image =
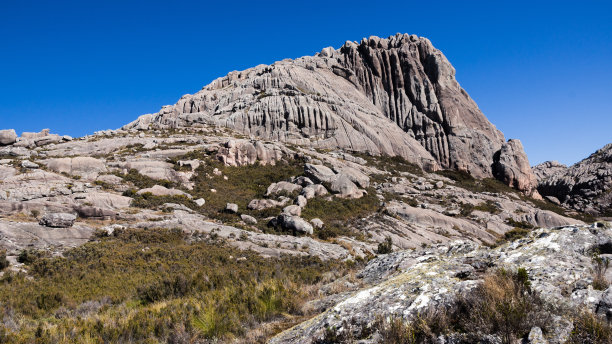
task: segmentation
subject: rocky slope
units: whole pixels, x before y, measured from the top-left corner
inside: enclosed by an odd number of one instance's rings
[[[346,42],[340,49],[326,48],[314,56],[281,61],[268,66],[262,65],[240,72],[234,72],[213,82],[194,95],[185,95],[175,105],[163,107],[159,113],[143,116],[123,129],[173,128],[190,127],[206,124],[231,128],[249,136],[319,148],[332,149],[338,148],[376,154],[399,155],[411,162],[430,170],[442,168],[466,171],[479,178],[495,176],[529,194],[534,193],[536,182],[519,141],[505,142],[503,134],[488,121],[474,102],[456,81],[454,68],[440,51],[434,48],[428,39],[412,35],[399,34],[386,39],[371,37],[360,42]]]
[[[511,272],[523,267],[528,274],[531,292],[539,294],[545,301],[552,303],[551,313],[546,316],[549,320],[545,325],[545,336],[540,329],[533,329],[524,343],[565,343],[571,335],[574,327],[571,317],[585,308],[610,319],[612,315],[612,288],[605,290],[594,290],[592,251],[597,250],[607,253],[612,242],[612,228],[592,226],[573,226],[551,229],[538,229],[528,237],[494,249],[479,247],[460,241],[412,251],[404,251],[379,257],[369,262],[366,268],[358,274],[358,280],[366,286],[333,301],[322,314],[278,335],[269,343],[312,343],[330,336],[329,331],[334,331],[334,335],[360,339],[360,343],[381,343],[380,333],[363,331],[376,322],[377,317],[406,319],[414,321],[430,312],[440,315],[455,301],[484,283],[483,278],[486,270],[503,268]],[[450,333],[437,338],[439,343],[454,343],[475,342],[502,343],[503,337],[481,334],[475,339],[464,334]],[[531,335],[535,332],[539,333],[538,340]],[[606,278],[611,278],[612,274],[609,270]]]
[[[585,159],[569,167],[564,166],[554,162],[546,162],[534,167],[539,179],[538,189],[542,195],[552,197],[565,206],[578,211],[607,216],[612,216],[612,144],[608,144]]]

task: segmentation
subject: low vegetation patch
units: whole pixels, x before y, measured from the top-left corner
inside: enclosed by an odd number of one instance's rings
[[[124,179],[124,181],[131,183],[138,189],[150,188],[156,185],[160,185],[169,188],[173,188],[177,185],[175,183],[167,180],[156,180],[147,176],[141,174],[135,169],[130,169],[127,174],[125,174],[118,172],[114,174]]]
[[[137,229],[131,230],[116,230],[112,236],[100,236],[98,240],[65,252],[64,257],[35,257],[28,265],[29,274],[6,272],[0,279],[0,343],[43,343],[120,342],[141,343],[206,341],[216,338],[224,341],[240,338],[250,329],[270,321],[278,322],[276,329],[265,337],[292,325],[304,315],[300,307],[328,271],[344,271],[345,265],[334,262],[324,262],[312,257],[263,258],[255,253],[233,249],[218,241],[195,241],[180,230]]]
[[[380,201],[376,196],[375,190],[369,188],[366,195],[358,199],[346,199],[333,197],[329,200],[325,198],[319,197],[308,200],[308,205],[302,210],[302,217],[308,220],[315,218],[321,219],[325,224],[323,229],[315,231],[315,235],[324,240],[338,236],[348,236],[359,237],[363,234],[356,232],[353,228],[353,224],[358,220],[376,213],[380,210]]]

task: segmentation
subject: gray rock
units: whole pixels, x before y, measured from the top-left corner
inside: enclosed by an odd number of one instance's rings
[[[67,228],[72,227],[76,219],[75,215],[67,213],[50,213],[42,216],[43,217],[39,220],[39,224],[43,226],[55,228]]]
[[[233,203],[227,203],[225,209],[226,212],[233,213],[237,213],[238,211],[238,205]]]
[[[253,225],[257,224],[257,219],[251,216],[246,214],[242,214],[241,217],[242,220],[247,224]]]
[[[363,193],[351,180],[348,176],[343,174],[339,174],[332,182],[330,186],[330,190],[334,193],[339,195],[340,197],[351,198],[358,198],[362,197]]]
[[[323,165],[315,165],[307,163],[304,167],[304,171],[305,175],[317,183],[330,183],[334,181],[337,175],[329,168]]]
[[[542,331],[540,327],[533,327],[530,332],[528,336],[528,343],[531,344],[548,344],[548,342],[544,337]]]
[[[313,229],[312,225],[305,220],[299,217],[300,216],[295,216],[287,214],[280,214],[277,219],[278,223],[283,229],[288,230],[297,231],[295,232],[302,233],[312,235],[313,233]]]
[[[320,184],[314,184],[316,185],[311,185],[307,186],[302,190],[301,195],[305,197],[307,199],[311,199],[315,197],[327,195],[328,193],[327,189],[322,185]]]
[[[288,201],[288,199],[282,201],[278,201],[270,199],[253,199],[255,200],[251,200],[247,206],[248,209],[253,210],[263,210],[265,209],[285,206]]]
[[[169,189],[163,186],[158,185],[154,185],[153,187],[140,190],[136,193],[140,195],[144,194],[149,193],[155,196],[184,196],[190,199],[192,198],[192,196],[180,190],[174,189]]]
[[[324,222],[320,219],[319,218],[315,218],[310,221],[310,222],[314,227],[315,228],[319,229],[323,227],[324,226]]]
[[[22,161],[21,165],[23,168],[32,169],[36,169],[40,167],[39,165],[28,160],[23,160],[25,161]]]
[[[193,202],[200,207],[204,206],[206,202],[205,199],[201,198],[198,199]]]
[[[501,181],[512,187],[522,191],[531,196],[540,197],[537,193],[537,180],[532,170],[520,140],[513,139],[503,144],[499,152],[495,155],[493,167],[494,176]]]
[[[300,216],[302,208],[300,206],[296,205],[290,205],[284,208],[283,209],[283,214],[287,214],[296,216]]]
[[[281,193],[291,194],[295,192],[299,192],[298,193],[302,190],[302,186],[295,184],[283,181],[279,181],[281,182],[271,184],[267,189],[266,194],[264,195],[268,196],[275,195]]]
[[[600,315],[605,316],[608,320],[612,320],[612,287],[610,287],[604,291],[598,304],[595,310],[596,313]]]
[[[295,203],[298,207],[303,208],[307,205],[307,201],[306,197],[300,195],[296,198]]]
[[[4,146],[13,144],[15,143],[17,139],[17,135],[14,129],[6,129],[4,130],[0,130],[0,146]]]
[[[587,158],[567,168],[551,163],[538,169],[545,170],[545,166],[550,166],[546,171],[545,178],[541,180],[538,186],[538,191],[544,196],[551,196],[557,198],[563,206],[580,211],[595,214],[604,214],[612,212],[612,143],[600,149]]]

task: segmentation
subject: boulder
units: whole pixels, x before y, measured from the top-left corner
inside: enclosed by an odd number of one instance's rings
[[[493,167],[493,172],[495,177],[509,186],[521,191],[528,195],[540,198],[537,189],[537,180],[532,170],[520,140],[511,139],[504,143],[499,151],[495,155]]]
[[[262,210],[270,208],[279,207],[285,206],[289,199],[284,198],[282,201],[278,201],[270,199],[255,199],[249,202],[247,206],[248,209],[253,210]]]
[[[6,129],[4,130],[0,130],[0,146],[4,146],[13,144],[15,143],[17,139],[17,135],[14,129]]]
[[[310,222],[314,227],[315,228],[319,229],[323,227],[324,226],[324,222],[320,219],[319,218],[315,218],[310,221]]]
[[[43,215],[41,219],[39,220],[39,224],[43,226],[55,228],[67,228],[72,227],[76,219],[75,215],[67,213],[50,213]]]
[[[301,210],[302,208],[297,205],[290,205],[284,208],[283,209],[283,214],[287,214],[296,216],[300,216],[301,214]]]
[[[200,207],[204,206],[206,202],[205,199],[201,198],[198,199],[194,201],[194,202]]]
[[[343,174],[339,174],[333,181],[330,186],[330,190],[334,193],[341,197],[346,198],[358,198],[362,197],[363,193],[351,180],[348,176]]]
[[[316,185],[311,185],[304,187],[301,193],[301,195],[305,197],[307,199],[311,199],[318,196],[323,196],[329,193],[328,192],[327,190],[323,185],[319,184],[314,184]]]
[[[300,233],[312,235],[313,233],[313,226],[306,221],[298,216],[294,216],[289,214],[282,214],[277,217],[277,222],[283,229],[288,230],[294,231]]]
[[[257,219],[252,216],[246,214],[242,214],[241,217],[242,220],[247,224],[253,225],[257,224]]]
[[[267,189],[265,196],[269,196],[274,195],[281,193],[291,194],[295,192],[299,192],[302,190],[302,186],[295,184],[283,181],[280,182],[271,184]]]
[[[23,162],[22,160],[21,166],[24,168],[31,169],[35,169],[39,168],[39,165],[35,163],[28,160],[24,160]]]
[[[296,198],[295,202],[295,206],[296,205],[301,208],[304,208],[307,204],[307,200],[305,196],[300,195]]]
[[[368,188],[370,184],[370,178],[356,169],[349,167],[343,167],[337,171],[339,175],[340,174],[344,175],[350,179],[351,181],[357,185],[362,188]]]
[[[51,170],[60,173],[66,173],[70,175],[77,175],[85,178],[96,179],[100,173],[108,172],[105,163],[101,160],[89,157],[76,157],[74,158],[57,158],[48,160],[42,162]]]
[[[192,196],[180,190],[174,189],[169,189],[163,186],[157,185],[153,186],[153,187],[140,190],[136,193],[140,195],[144,194],[149,193],[155,196],[184,196],[190,199],[192,198]]]
[[[308,177],[313,181],[317,183],[330,183],[334,181],[336,174],[329,168],[323,165],[315,165],[306,163],[304,167],[304,174]]]
[[[231,213],[237,213],[238,211],[238,205],[233,203],[227,203],[225,209],[226,212]]]
[[[89,206],[75,206],[74,209],[80,217],[84,218],[99,219],[104,220],[117,219],[120,214],[112,210],[97,207]]]

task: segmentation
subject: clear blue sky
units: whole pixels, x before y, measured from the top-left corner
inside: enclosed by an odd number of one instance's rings
[[[400,32],[426,36],[445,54],[457,70],[457,78],[491,121],[509,137],[522,139],[532,165],[549,159],[573,164],[612,140],[612,6],[609,1],[525,1],[417,1],[278,1],[212,1],[208,2],[154,1],[5,1],[0,1],[0,128],[14,128],[19,132],[51,128],[53,132],[79,136],[103,129],[117,128],[143,114],[157,112],[162,105],[175,103],[184,93],[194,93],[212,80],[229,72],[282,59],[311,55],[327,46],[339,47],[347,40],[359,40],[370,35],[387,36]]]

